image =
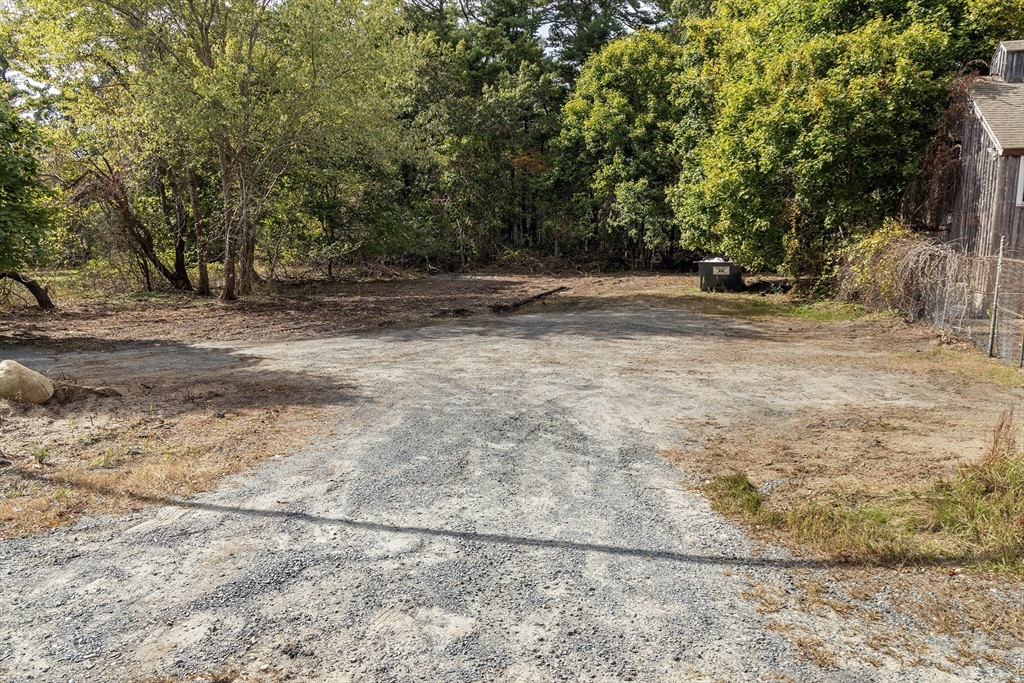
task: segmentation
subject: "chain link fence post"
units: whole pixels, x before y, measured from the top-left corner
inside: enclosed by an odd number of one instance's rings
[[[994,289],[991,320],[987,353],[988,357],[993,357],[996,332],[999,301],[999,293],[1002,270],[1005,236],[1001,236]]]

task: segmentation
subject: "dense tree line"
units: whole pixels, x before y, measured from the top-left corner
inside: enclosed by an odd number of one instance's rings
[[[999,40],[1024,37],[1024,0],[679,0],[668,6],[628,0],[367,0],[20,0],[3,8],[3,107],[0,113],[0,272],[35,264],[74,265],[92,263],[129,272],[141,285],[211,293],[211,270],[225,300],[249,292],[284,263],[303,262],[332,275],[337,264],[354,259],[402,254],[454,266],[484,262],[512,253],[573,257],[625,267],[653,267],[695,252],[729,255],[750,267],[816,275],[837,246],[892,217],[938,123],[950,81],[969,70],[981,70]]]

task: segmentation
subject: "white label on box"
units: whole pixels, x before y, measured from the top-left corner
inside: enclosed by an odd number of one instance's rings
[[[730,275],[730,266],[713,266],[713,275],[719,276],[720,275]]]

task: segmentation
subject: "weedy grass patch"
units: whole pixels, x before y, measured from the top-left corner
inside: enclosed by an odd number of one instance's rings
[[[935,367],[955,374],[967,381],[991,383],[1010,388],[1024,388],[1024,375],[1017,368],[1007,365],[997,358],[989,358],[968,343],[960,343],[955,346],[940,345],[929,347],[926,353],[901,354],[898,358],[930,363],[934,363]]]
[[[792,318],[816,322],[833,322],[853,320],[873,315],[863,306],[833,299],[808,299],[793,292],[747,292],[733,293],[700,291],[698,281],[695,277],[682,286],[661,287],[630,292],[627,297],[671,307],[685,308],[702,314],[728,316],[742,319],[759,318]],[[602,295],[607,298],[621,296],[613,290]]]
[[[922,489],[870,495],[862,492],[835,491],[790,509],[773,509],[770,498],[740,471],[714,477],[702,487],[716,510],[739,519],[759,530],[784,534],[789,539],[838,560],[886,565],[919,564],[952,564],[1024,574],[1024,450],[1021,446],[1019,425],[1014,422],[1012,409],[1001,415],[986,453],[979,462],[963,465],[951,476]]]

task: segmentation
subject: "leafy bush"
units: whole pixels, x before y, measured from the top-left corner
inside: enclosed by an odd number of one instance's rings
[[[41,243],[49,223],[49,214],[43,203],[46,196],[46,190],[39,178],[39,165],[34,155],[36,151],[36,138],[31,124],[17,115],[5,101],[0,100],[0,271],[20,268],[28,262],[36,261],[42,254]]]

